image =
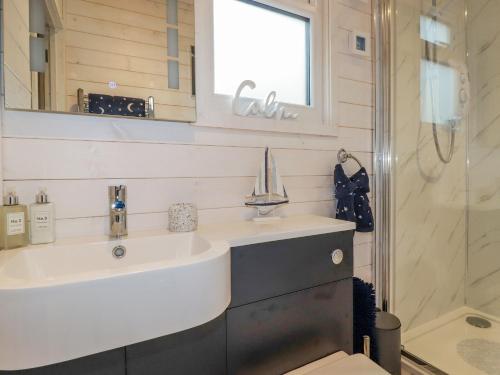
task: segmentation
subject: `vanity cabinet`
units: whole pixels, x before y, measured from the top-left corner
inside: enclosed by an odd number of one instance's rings
[[[353,303],[352,285],[353,267],[353,231],[340,232],[237,247],[231,249],[232,301],[227,313],[227,363],[228,375],[262,375],[281,374],[340,350],[352,354],[353,319],[352,315]],[[337,256],[335,264],[332,257],[333,250],[342,250],[342,261]]]
[[[34,369],[15,371],[0,371],[0,375],[8,374],[37,375],[219,375],[272,375],[281,374],[340,350],[352,354],[353,316],[352,284],[353,268],[353,230],[344,231],[231,247],[231,303],[223,314],[209,322],[185,331],[74,360]]]

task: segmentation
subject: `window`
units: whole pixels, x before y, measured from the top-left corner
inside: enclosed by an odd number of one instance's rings
[[[313,0],[204,0],[194,1],[196,16],[196,59],[197,125],[202,126],[260,131],[333,136],[337,135],[334,107],[336,92],[334,88],[337,76],[332,69],[334,59],[333,46],[335,28],[333,15],[334,1]],[[235,94],[241,82],[252,80],[257,87],[245,86],[239,99],[235,102]],[[257,108],[257,112],[242,113],[234,108],[244,108],[248,103],[248,108]],[[274,90],[276,97],[268,96]],[[283,116],[285,112],[292,116]]]
[[[277,91],[277,101],[300,105],[310,105],[310,19],[305,17],[250,0],[214,0],[214,90],[216,94],[233,95],[242,81],[250,79],[256,83],[256,89],[244,92],[246,97],[265,98],[270,91]]]

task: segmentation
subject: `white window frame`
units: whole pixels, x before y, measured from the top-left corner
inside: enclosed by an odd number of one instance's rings
[[[337,131],[334,116],[335,90],[335,76],[332,71],[334,53],[333,48],[333,6],[334,0],[311,0],[307,3],[299,0],[256,0],[257,2],[305,17],[310,20],[310,53],[311,59],[310,96],[311,102],[309,106],[284,103],[289,112],[298,113],[298,119],[288,119],[253,117],[244,117],[233,114],[232,107],[233,96],[229,95],[216,94],[214,88],[214,55],[213,0],[195,0],[196,44],[196,83],[197,120],[195,125],[212,127],[306,134],[337,136]],[[259,98],[262,102],[266,98]],[[260,82],[255,82],[258,87]]]

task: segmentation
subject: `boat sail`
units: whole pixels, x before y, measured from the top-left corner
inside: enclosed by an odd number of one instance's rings
[[[269,148],[266,147],[265,152],[265,156],[256,179],[254,190],[245,203],[246,206],[257,208],[258,214],[261,215],[266,215],[273,211],[278,205],[285,204],[289,202],[285,187],[279,174],[276,163]]]

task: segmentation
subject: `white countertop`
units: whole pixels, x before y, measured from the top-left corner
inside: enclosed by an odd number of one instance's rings
[[[330,233],[351,230],[355,230],[355,223],[351,222],[313,215],[301,215],[283,218],[267,222],[241,221],[227,223],[206,225],[200,226],[198,230],[199,234],[209,240],[214,241],[226,240],[233,247],[280,240]]]
[[[267,222],[245,221],[237,221],[200,225],[196,232],[203,237],[212,242],[226,241],[232,246],[241,246],[259,243],[302,237],[345,231],[355,229],[355,223],[316,215],[296,215]],[[129,239],[136,239],[177,234],[164,229],[151,229],[153,230],[132,231],[122,239],[111,239],[107,236],[78,237],[59,239],[54,243],[45,245],[33,245],[9,251],[0,251],[0,260],[24,249],[30,248],[55,247],[96,243],[118,243],[122,240]]]

